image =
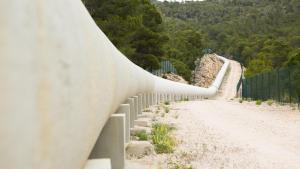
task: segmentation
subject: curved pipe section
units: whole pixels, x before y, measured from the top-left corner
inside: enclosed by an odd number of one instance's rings
[[[168,93],[192,95],[213,96],[219,87],[228,65],[227,59],[220,57],[225,63],[212,86],[207,89],[173,82],[154,76],[135,65],[118,51],[96,25],[80,0],[46,0],[42,1],[22,0],[5,0],[0,2],[0,94],[0,168],[15,169],[82,169],[98,136],[109,117],[124,100],[139,93]]]

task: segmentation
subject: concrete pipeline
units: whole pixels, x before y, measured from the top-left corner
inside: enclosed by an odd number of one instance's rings
[[[219,57],[225,62],[212,86],[208,88],[202,88],[173,82],[154,76],[131,62],[120,52],[115,47],[97,26],[80,0],[1,0],[0,5],[0,105],[0,169],[79,169],[83,168],[102,129],[111,115],[130,97],[146,93],[157,94],[171,94],[179,96],[195,96],[209,97],[215,95],[228,66],[228,62],[225,58]]]

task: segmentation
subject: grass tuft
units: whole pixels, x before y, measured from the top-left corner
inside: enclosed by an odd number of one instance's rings
[[[262,104],[262,100],[256,100],[256,105],[261,105]]]
[[[174,150],[175,145],[175,141],[173,137],[170,136],[170,132],[172,129],[169,125],[160,123],[157,123],[153,125],[152,128],[151,136],[153,144],[154,144],[156,153],[160,154],[163,153],[172,153]]]
[[[144,141],[148,140],[148,134],[147,136],[146,131],[141,131],[137,133],[136,134],[136,135],[140,141]]]
[[[170,110],[168,106],[165,106],[164,109],[165,113],[169,113]]]
[[[274,101],[270,99],[268,101],[267,99],[267,103],[270,107],[274,102]]]

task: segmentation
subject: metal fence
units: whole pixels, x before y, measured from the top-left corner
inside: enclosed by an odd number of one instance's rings
[[[160,76],[166,73],[173,73],[177,74],[177,72],[176,68],[172,65],[170,61],[162,61],[160,64],[160,66],[161,68],[157,70],[152,70],[151,73],[155,75]]]
[[[298,103],[299,107],[300,97],[300,66],[288,67],[269,72],[263,73],[252,77],[246,78],[242,80],[242,98],[249,98],[257,100],[266,100],[270,99],[275,100],[281,103]]]

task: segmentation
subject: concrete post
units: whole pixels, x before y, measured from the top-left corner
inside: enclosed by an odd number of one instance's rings
[[[90,159],[92,160],[88,160],[85,165],[84,169],[111,169],[111,163],[110,159]]]
[[[155,102],[155,93],[152,93],[151,95],[152,101],[152,105],[153,105],[157,104]]]
[[[152,93],[148,93],[148,97],[149,103],[148,105],[150,106],[148,107],[152,106]]]
[[[103,128],[101,133],[90,155],[89,159],[107,158],[111,159],[111,163],[112,169],[124,169],[125,165],[125,143],[124,145],[125,138],[125,134],[124,130],[125,126],[125,115],[123,114],[112,114]]]
[[[143,104],[142,100],[143,102],[142,97],[143,99],[142,95],[143,94],[138,94],[138,114],[141,114],[142,112],[142,102]]]
[[[149,106],[152,106],[153,104],[153,100],[152,93],[149,93],[148,98],[149,96]]]
[[[143,107],[142,105],[143,109],[143,110],[147,107],[146,104],[147,106],[146,93],[143,93]]]
[[[116,112],[116,114],[125,114],[125,142],[128,143],[129,143],[130,139],[130,105],[128,104],[121,104]]]
[[[134,109],[135,107],[134,116],[134,120],[138,119],[137,118],[138,112],[138,96],[133,96],[134,102]]]
[[[145,94],[146,100],[146,108],[150,107],[149,106],[149,100],[148,93]]]
[[[134,99],[132,98],[128,98],[127,102],[126,103],[130,105],[130,128],[134,127],[134,119],[135,121],[134,117],[135,111],[134,103]]]
[[[162,101],[162,98],[161,93],[158,94],[159,100],[159,105]]]

